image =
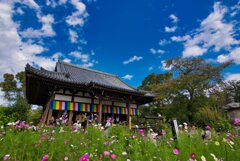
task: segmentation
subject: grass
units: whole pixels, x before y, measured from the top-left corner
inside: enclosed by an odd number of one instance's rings
[[[208,160],[214,160],[210,153],[215,155],[218,159],[222,159],[228,161],[239,161],[240,155],[240,137],[236,136],[227,137],[231,140],[226,141],[227,134],[218,134],[213,131],[212,141],[209,141],[205,144],[201,138],[200,133],[189,138],[185,132],[179,134],[178,142],[171,139],[171,133],[169,132],[159,140],[155,141],[150,140],[147,136],[141,136],[138,132],[129,130],[125,127],[119,126],[112,127],[104,131],[99,130],[97,127],[89,126],[86,131],[81,131],[75,132],[67,127],[48,127],[42,128],[35,131],[32,129],[24,129],[8,128],[4,129],[5,133],[0,139],[0,157],[3,158],[6,154],[10,154],[10,160],[31,161],[41,160],[44,155],[49,155],[48,160],[58,161],[66,159],[70,161],[76,161],[87,152],[90,160],[99,161],[103,160],[106,161],[112,160],[125,161],[128,159],[132,161],[138,161],[136,160],[145,161],[158,160],[171,161],[180,160],[187,161],[192,153],[196,154],[196,160],[201,160],[201,156],[204,156]],[[116,154],[118,158],[114,159],[109,156],[104,156],[104,151],[108,151],[112,154]],[[173,155],[173,147],[177,147],[180,151],[180,155]],[[125,151],[128,155],[122,155]],[[60,133],[61,128],[65,131]]]

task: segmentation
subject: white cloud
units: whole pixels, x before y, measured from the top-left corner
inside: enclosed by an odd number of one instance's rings
[[[183,41],[184,43],[184,47],[183,56],[185,57],[196,56],[200,56],[210,50],[214,52],[218,52],[223,49],[227,51],[232,51],[232,49],[235,45],[239,45],[240,42],[235,38],[236,34],[236,31],[234,25],[235,25],[234,21],[227,21],[225,17],[228,14],[230,14],[228,8],[220,3],[221,2],[215,2],[213,7],[213,11],[203,20],[202,21],[199,28],[194,30],[193,34],[190,36],[191,35],[186,35],[182,37],[172,37],[173,42],[174,41]],[[220,59],[224,58],[221,55],[219,59]]]
[[[229,55],[224,55],[222,54],[217,57],[217,62],[222,63],[224,63],[230,60],[230,59]]]
[[[148,50],[153,54],[164,54],[166,52],[164,50],[151,48]]]
[[[26,5],[30,7],[31,8],[36,9],[34,10],[39,10],[40,8],[40,6],[33,0],[17,0],[15,1]]]
[[[68,0],[59,0],[59,5],[65,4],[67,1]]]
[[[82,27],[83,26],[84,26],[85,21],[88,16],[88,14],[86,10],[86,5],[82,2],[78,0],[71,0],[72,5],[77,9],[77,11],[72,13],[72,15],[68,16],[66,19],[67,24],[71,26],[75,26],[78,25]]]
[[[167,26],[163,29],[165,29],[165,32],[175,32],[177,28],[177,26],[169,27]]]
[[[88,62],[89,62],[90,58],[91,57],[87,54],[84,54],[80,52],[76,51],[72,51],[74,52],[69,53],[69,55],[75,58],[80,60],[85,63]]]
[[[237,4],[232,7],[231,8],[232,13],[229,15],[234,16],[235,16],[239,13],[240,9],[240,0],[239,0]]]
[[[77,32],[76,32],[73,30],[69,29],[69,35],[70,37],[69,38],[72,43],[77,43],[78,36]]]
[[[172,36],[171,39],[173,41],[179,42],[184,41],[186,41],[190,39],[191,37],[188,35],[184,35],[186,36]]]
[[[17,8],[16,10],[16,14],[17,13],[21,15],[25,14],[24,13],[22,9],[21,8]]]
[[[163,46],[169,43],[167,40],[163,39],[164,40],[160,40],[159,43],[160,46]]]
[[[56,8],[56,7],[67,3],[67,0],[46,0],[46,5],[52,7],[52,8]]]
[[[149,71],[153,70],[153,66],[151,66],[149,67],[148,68]]]
[[[51,56],[52,59],[57,60],[61,58],[62,56],[63,58],[63,53],[59,52],[57,52]]]
[[[140,56],[134,56],[132,57],[122,63],[124,64],[128,64],[136,61],[139,61],[144,58]]]
[[[240,73],[235,73],[237,74],[230,74],[226,77],[226,81],[235,80],[239,81],[240,79]]]
[[[221,63],[227,62],[228,61],[232,61],[237,64],[240,64],[240,47],[233,49],[230,53],[226,55],[222,54],[217,57],[217,61]]]
[[[32,44],[32,42],[31,41],[25,42],[23,42],[17,30],[17,28],[18,24],[14,23],[12,19],[13,10],[14,6],[14,3],[10,1],[5,1],[7,2],[0,2],[0,35],[1,39],[0,44],[0,61],[1,59],[0,68],[0,75],[2,75],[7,72],[12,73],[16,73],[20,71],[24,70],[24,66],[28,63],[33,64],[39,65],[37,66],[42,66],[47,69],[53,69],[55,65],[55,61],[53,59],[44,57],[40,55],[43,51],[48,50],[43,47],[43,46],[36,44]]]
[[[87,62],[89,63],[82,64],[82,66],[87,68],[90,67],[94,66],[94,63],[92,62]]]
[[[177,23],[179,19],[178,18],[176,15],[172,14],[170,15],[169,16],[169,17],[172,21],[173,23]]]
[[[64,57],[63,62],[71,63],[71,59],[65,58]]]
[[[172,66],[167,67],[166,64],[165,60],[161,61],[161,66],[159,67],[161,70],[165,70],[168,71],[172,69]]]
[[[21,31],[21,36],[23,36],[25,38],[33,38],[48,37],[52,37],[56,35],[55,31],[54,31],[52,26],[54,22],[54,18],[53,15],[50,14],[43,16],[42,15],[38,13],[37,16],[39,20],[42,24],[42,28],[40,30],[32,29],[34,28],[29,28],[25,30],[22,33]]]
[[[130,80],[133,78],[133,75],[126,74],[126,75],[122,77],[123,79]]]
[[[186,48],[183,52],[183,57],[193,57],[191,56],[195,57],[203,55],[207,50],[207,49],[200,47],[196,45],[197,46],[190,46],[186,47]]]

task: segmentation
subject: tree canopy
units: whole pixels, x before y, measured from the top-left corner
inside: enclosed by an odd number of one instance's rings
[[[207,98],[208,90],[212,88],[216,85],[222,82],[222,77],[221,73],[223,69],[224,69],[232,63],[230,62],[219,65],[214,65],[200,58],[174,58],[166,61],[166,67],[170,69],[167,73],[161,74],[157,74],[153,73],[146,77],[142,82],[142,85],[138,88],[152,91],[157,93],[155,105],[157,104],[159,107],[163,107],[167,106],[170,110],[170,107],[174,112],[178,111],[184,115],[186,115],[185,119],[192,123],[194,115],[199,109],[199,108],[204,106]]]

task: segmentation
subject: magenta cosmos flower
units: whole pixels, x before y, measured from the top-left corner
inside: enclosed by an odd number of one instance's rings
[[[173,154],[175,155],[179,155],[180,152],[179,151],[176,147],[173,149]]]
[[[195,153],[191,153],[190,157],[191,159],[195,159],[196,158],[196,154]]]
[[[116,154],[112,154],[111,157],[112,159],[116,159],[117,157],[117,155]]]
[[[84,155],[80,157],[79,161],[89,161],[89,158],[87,153],[85,154]]]
[[[42,158],[42,161],[47,161],[49,157],[47,153],[46,156],[45,154]]]
[[[64,144],[68,144],[69,140],[66,140],[65,139]]]
[[[104,151],[104,156],[109,156],[110,154],[110,152],[108,151]]]

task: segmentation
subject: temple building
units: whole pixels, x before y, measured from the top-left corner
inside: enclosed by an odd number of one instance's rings
[[[66,110],[68,114],[68,125],[70,126],[83,114],[89,115],[96,114],[98,115],[98,123],[104,124],[109,116],[110,117],[118,118],[122,122],[126,122],[131,129],[131,117],[139,115],[138,109],[140,105],[153,101],[154,95],[150,93],[133,88],[124,82],[116,75],[111,74],[74,65],[66,62],[58,61],[53,72],[42,68],[38,69],[27,64],[25,69],[26,77],[26,97],[29,104],[39,105],[43,107],[43,112],[41,120],[41,123],[48,125],[51,118],[56,118]]]

